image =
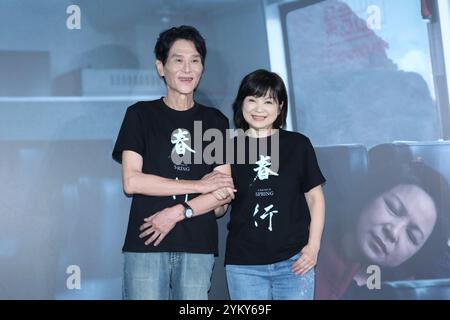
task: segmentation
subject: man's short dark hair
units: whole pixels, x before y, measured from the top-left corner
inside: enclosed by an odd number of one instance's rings
[[[154,50],[155,55],[157,60],[159,60],[164,64],[166,63],[170,49],[175,41],[182,39],[192,41],[201,58],[203,66],[205,61],[207,51],[204,38],[201,35],[197,29],[191,26],[182,25],[178,27],[173,27],[162,32],[160,34],[156,43]]]

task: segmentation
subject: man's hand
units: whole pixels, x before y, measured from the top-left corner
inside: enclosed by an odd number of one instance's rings
[[[234,190],[234,186],[233,181],[231,176],[218,171],[219,170],[213,170],[213,171],[205,175],[202,179],[197,181],[198,187],[199,192],[203,194],[209,193],[217,190],[223,188],[229,188]]]
[[[183,215],[184,209],[181,204],[177,204],[177,205],[164,209],[154,214],[149,217],[144,219],[145,222],[139,227],[141,232],[139,236],[140,238],[144,238],[150,235],[152,236],[144,242],[146,246],[154,242],[154,246],[158,246],[168,233],[173,229],[177,222],[183,220]]]
[[[308,244],[301,250],[301,254],[299,259],[294,263],[292,267],[292,271],[297,275],[303,275],[306,273],[316,265],[318,256],[319,248],[319,246],[311,245],[312,244]]]

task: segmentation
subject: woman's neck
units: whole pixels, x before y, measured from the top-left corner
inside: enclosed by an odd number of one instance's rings
[[[277,129],[271,128],[263,129],[249,128],[249,129],[247,134],[251,137],[256,138],[262,138],[270,136],[274,134],[279,130]]]
[[[361,267],[359,271],[355,274],[353,278],[358,286],[362,286],[366,284],[368,277],[366,271],[366,267],[367,263],[365,263],[363,258],[356,243],[355,235],[349,232],[345,234],[342,238],[341,245],[343,249],[343,253],[347,260],[358,263]]]
[[[351,232],[345,232],[341,239],[341,244],[342,252],[347,260],[356,262],[361,260],[361,256],[359,252],[359,250],[356,244],[356,242],[355,235]]]

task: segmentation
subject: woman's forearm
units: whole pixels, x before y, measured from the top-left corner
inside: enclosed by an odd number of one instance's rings
[[[197,197],[187,202],[192,209],[194,214],[192,215],[196,216],[201,215],[214,210],[224,205],[229,203],[231,201],[231,197],[226,198],[228,199],[222,200],[218,200],[210,193],[206,194],[204,194]]]
[[[320,248],[320,244],[323,232],[325,220],[325,202],[322,190],[321,191],[321,187],[319,190],[315,190],[310,197],[306,196],[311,218],[309,234],[309,239],[308,243],[317,247]]]

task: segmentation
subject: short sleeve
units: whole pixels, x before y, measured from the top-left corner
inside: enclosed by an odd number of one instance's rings
[[[309,139],[307,139],[304,154],[304,162],[303,160],[304,168],[304,172],[302,184],[302,188],[304,193],[308,192],[315,187],[324,183],[326,180],[321,171],[319,167],[314,149]]]
[[[123,162],[122,161],[122,153],[124,150],[128,150],[136,152],[143,156],[145,149],[144,133],[142,123],[138,113],[135,108],[129,107],[127,110],[118,135],[112,154],[113,159],[119,163]]]

